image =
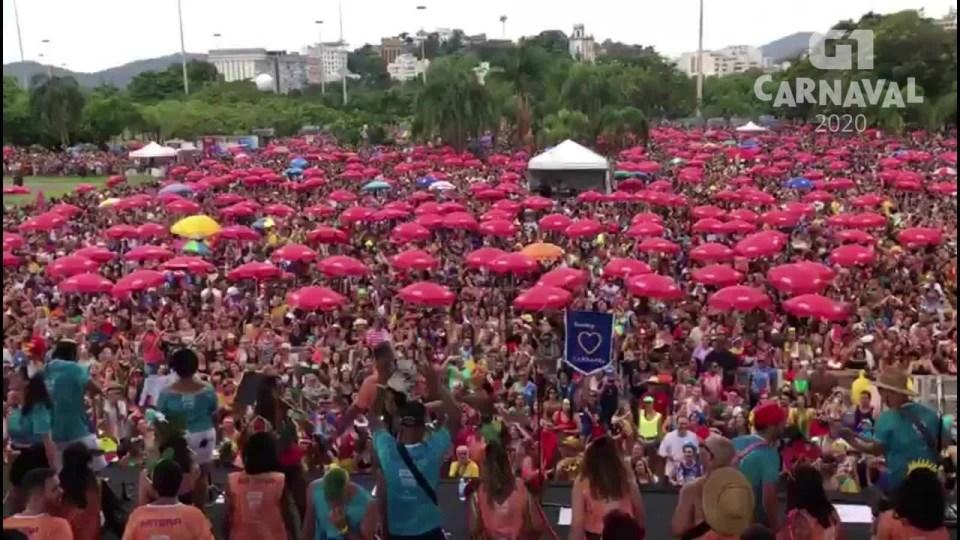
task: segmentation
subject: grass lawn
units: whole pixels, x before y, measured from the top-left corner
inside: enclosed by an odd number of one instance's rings
[[[85,183],[95,185],[99,187],[105,184],[107,176],[96,177],[92,176],[84,177],[56,176],[52,177],[35,176],[24,178],[24,185],[32,190],[30,195],[3,195],[3,205],[15,205],[30,201],[35,201],[38,192],[43,191],[46,198],[59,197],[72,191],[76,185]],[[144,176],[133,176],[128,178],[128,182],[135,185],[141,183],[150,177]],[[13,181],[11,177],[3,177],[3,186],[12,185]]]

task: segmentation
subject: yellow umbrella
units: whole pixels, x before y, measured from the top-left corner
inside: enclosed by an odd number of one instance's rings
[[[558,259],[564,256],[565,253],[563,249],[556,245],[551,243],[537,242],[524,247],[521,252],[529,257],[539,261],[550,261]]]
[[[208,216],[204,215],[196,215],[184,218],[174,224],[170,229],[171,233],[178,236],[194,239],[202,239],[214,235],[220,231],[220,225],[214,220]]]
[[[108,198],[99,203],[98,207],[101,208],[107,208],[112,206],[119,202],[121,200],[118,198]]]

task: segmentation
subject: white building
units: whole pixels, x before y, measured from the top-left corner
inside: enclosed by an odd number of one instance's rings
[[[220,49],[208,51],[208,61],[214,65],[218,72],[226,82],[243,81],[253,81],[258,75],[265,74],[270,76],[275,83],[273,91],[285,94],[292,90],[303,89],[306,85],[306,59],[298,54],[289,54],[285,51],[271,51],[261,48],[248,48],[244,49]]]
[[[771,66],[769,60],[764,58],[760,49],[756,47],[745,45],[737,45],[714,51],[704,50],[702,54],[703,72],[704,76],[722,76],[737,73],[742,73],[754,69],[764,69]],[[697,60],[698,55],[696,51],[684,53],[675,61],[679,70],[692,77],[698,75]]]
[[[403,82],[415,79],[421,76],[428,69],[430,62],[428,59],[421,60],[412,54],[408,53],[404,53],[397,56],[395,60],[387,65],[387,70],[391,79]]]
[[[938,25],[942,27],[944,30],[956,32],[957,30],[957,12],[956,8],[951,8],[947,15],[936,21]]]
[[[572,57],[580,62],[593,63],[596,59],[596,45],[593,36],[586,35],[583,24],[574,24],[573,31],[569,39],[569,51]]]
[[[347,72],[348,64],[348,52],[344,43],[338,42],[328,42],[307,47],[307,81],[312,84],[339,82]],[[321,65],[323,74],[321,76]]]

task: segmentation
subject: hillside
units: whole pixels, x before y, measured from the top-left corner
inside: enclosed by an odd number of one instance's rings
[[[139,60],[93,73],[74,72],[53,67],[53,73],[58,76],[67,75],[73,76],[81,86],[93,88],[103,83],[109,84],[119,87],[125,87],[134,76],[145,71],[158,71],[167,69],[170,65],[181,62],[181,56],[179,53],[160,57]],[[22,80],[27,80],[34,75],[40,73],[46,73],[49,67],[32,61],[3,64],[3,75],[16,77]],[[206,54],[187,53],[188,60],[206,60]]]
[[[773,41],[760,47],[763,54],[764,58],[769,58],[775,63],[796,58],[803,55],[807,50],[809,45],[809,41],[814,32],[798,32]]]

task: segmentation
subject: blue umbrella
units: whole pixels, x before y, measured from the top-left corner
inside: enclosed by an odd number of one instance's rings
[[[159,194],[166,194],[171,193],[175,194],[192,193],[194,189],[190,186],[182,183],[173,183],[163,187],[159,190]]]
[[[303,174],[303,170],[300,168],[291,166],[290,168],[286,169],[285,174],[290,177],[296,176],[300,176]]]
[[[429,176],[425,176],[417,179],[416,184],[418,188],[425,188],[429,187],[432,183],[436,181],[435,177]]]
[[[810,189],[813,187],[813,183],[808,179],[804,177],[795,177],[790,179],[785,183],[785,187],[789,189]]]
[[[748,139],[741,142],[740,146],[744,148],[749,148],[757,146],[759,144],[757,140],[755,139]]]
[[[185,253],[192,253],[203,256],[210,255],[212,250],[208,247],[205,243],[194,240],[192,240],[182,245],[181,251]]]
[[[391,185],[386,182],[381,180],[374,180],[364,185],[361,189],[363,191],[372,191],[387,190],[391,189]]]
[[[294,157],[290,162],[290,166],[293,168],[297,168],[301,169],[305,168],[308,164],[307,160],[301,157]]]

